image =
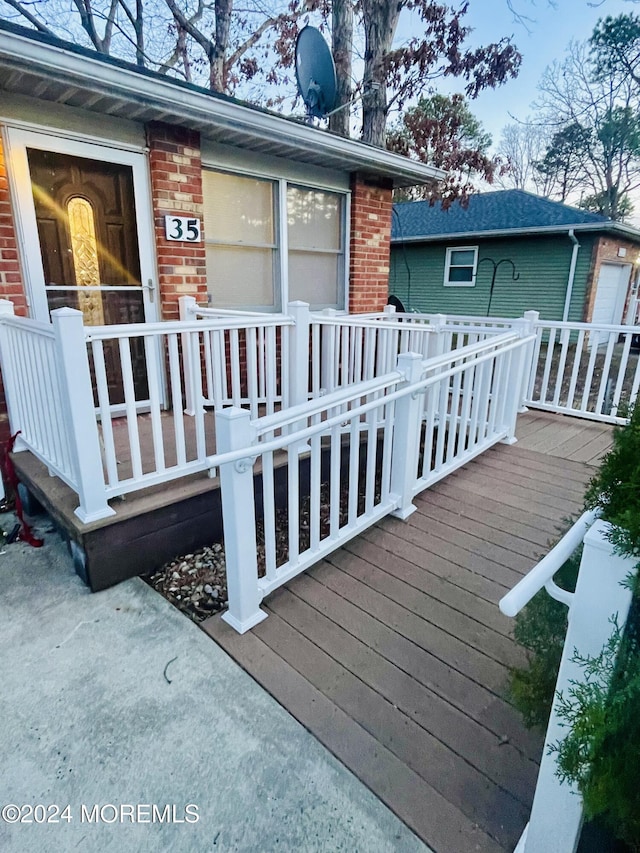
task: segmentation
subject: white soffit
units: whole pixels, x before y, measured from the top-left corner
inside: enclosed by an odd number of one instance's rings
[[[0,27],[0,89],[138,122],[160,121],[197,130],[209,139],[241,148],[301,162],[391,180],[397,187],[429,183],[442,179],[446,175],[442,170],[378,148],[331,134],[295,120],[286,118],[157,74],[138,70],[117,60],[98,56],[87,50],[19,28],[4,24]]]

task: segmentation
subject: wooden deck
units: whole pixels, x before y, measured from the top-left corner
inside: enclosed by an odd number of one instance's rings
[[[580,513],[584,487],[611,438],[611,427],[544,413],[530,413],[520,418],[517,445],[499,445],[418,497],[418,510],[405,522],[388,518],[268,598],[263,604],[270,617],[243,637],[235,633],[216,615],[202,624],[204,629],[437,853],[512,852],[528,819],[543,739],[526,731],[503,695],[508,668],[525,658],[511,637],[512,623],[497,610],[500,597],[544,554],[564,518]]]

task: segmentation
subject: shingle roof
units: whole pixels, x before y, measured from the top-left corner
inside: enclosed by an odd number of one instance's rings
[[[620,223],[615,223],[607,217],[585,211],[520,190],[514,189],[477,194],[470,197],[468,206],[465,210],[457,201],[447,210],[443,210],[438,203],[431,207],[428,201],[398,203],[394,205],[392,239],[399,240],[426,238],[433,239],[441,235],[480,234],[484,232],[498,232],[587,226],[594,230],[600,224],[607,230],[613,227],[620,227]]]

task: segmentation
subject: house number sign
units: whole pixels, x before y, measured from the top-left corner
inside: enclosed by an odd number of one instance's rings
[[[201,226],[199,218],[186,217],[170,215],[165,215],[165,233],[166,239],[170,241],[197,242],[201,242]]]

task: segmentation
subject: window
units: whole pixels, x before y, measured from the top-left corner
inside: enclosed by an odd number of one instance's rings
[[[207,279],[212,303],[219,307],[231,307],[280,309],[279,245],[276,218],[277,183],[270,181],[211,171],[203,171],[204,215],[206,243]]]
[[[287,191],[288,257],[288,279],[289,299],[307,301],[313,308],[344,307],[344,281],[345,267],[342,198],[339,194],[294,186],[288,186]]]
[[[297,300],[308,302],[313,310],[328,307],[345,309],[346,254],[345,243],[346,198],[344,194],[291,184],[283,180],[271,180],[206,170],[203,174],[204,216],[208,284],[211,304],[217,307],[285,311],[287,302]],[[285,216],[279,213],[286,207]]]
[[[463,286],[470,287],[475,286],[477,265],[478,247],[450,247],[446,251],[444,286]]]

